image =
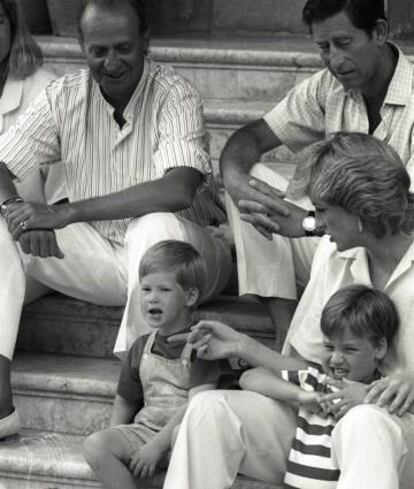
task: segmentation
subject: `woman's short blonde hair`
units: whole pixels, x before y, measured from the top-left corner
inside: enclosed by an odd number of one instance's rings
[[[365,229],[371,232],[378,238],[402,231],[408,233],[412,232],[414,227],[414,196],[410,191],[410,177],[397,152],[385,143],[368,134],[339,132],[332,135],[326,140],[310,146],[299,155],[297,168],[288,192],[289,198],[297,198],[307,195],[315,202],[319,201],[338,206],[359,217]]]
[[[0,0],[0,1],[9,20],[11,33],[11,46],[8,63],[9,75],[19,79],[23,79],[33,74],[43,63],[43,58],[41,50],[33,38],[29,30],[25,20],[19,0]]]

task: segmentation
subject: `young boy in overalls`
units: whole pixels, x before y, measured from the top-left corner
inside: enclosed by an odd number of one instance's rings
[[[154,331],[137,339],[131,348],[122,367],[109,428],[91,435],[85,440],[85,457],[104,487],[114,489],[136,489],[137,478],[151,477],[159,467],[164,465],[172,440],[186,409],[188,398],[203,390],[216,388],[219,377],[230,372],[229,363],[221,361],[211,362],[195,357],[191,361],[191,349],[180,344],[167,342],[168,337],[189,331],[192,321],[192,313],[202,292],[205,273],[204,263],[198,252],[189,244],[179,241],[168,240],[160,242],[149,249],[142,258],[139,270],[141,311],[148,324]]]

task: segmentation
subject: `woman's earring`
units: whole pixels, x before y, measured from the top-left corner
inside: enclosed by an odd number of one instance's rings
[[[363,231],[363,225],[361,219],[358,219],[357,226],[359,234],[360,233],[364,232]]]

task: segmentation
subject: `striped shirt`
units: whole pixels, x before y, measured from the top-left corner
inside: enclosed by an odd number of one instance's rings
[[[283,100],[263,117],[276,136],[291,150],[297,152],[310,144],[323,139],[331,133],[339,131],[369,133],[369,125],[367,109],[362,94],[356,90],[345,91],[344,86],[326,69],[315,74],[292,89]],[[407,167],[407,171],[414,176],[414,67],[396,45],[389,43],[398,53],[398,62],[380,112],[382,120],[373,133],[375,137],[388,143],[395,149]]]
[[[295,435],[289,455],[287,465],[287,470],[284,481],[284,488],[289,489],[335,489],[340,475],[340,471],[336,462],[332,456],[332,433],[337,421],[333,416],[324,417],[313,413],[300,406],[297,418],[297,426]],[[319,364],[314,363],[305,370],[285,370],[281,372],[282,379],[295,384],[309,392],[331,393],[339,390],[327,384],[327,376]],[[382,375],[380,371],[376,369],[369,382],[380,379]]]
[[[333,416],[322,417],[300,407],[297,418],[297,428],[288,459],[284,484],[287,489],[332,489],[336,488],[340,472],[331,456],[331,435],[336,422]],[[312,366],[305,370],[293,371],[282,371],[282,378],[299,386],[306,391],[328,393],[334,390],[326,384],[326,374],[322,373],[318,366]]]
[[[204,182],[197,191],[192,207],[177,214],[201,225],[215,224],[223,221],[225,216],[214,191],[209,160],[205,147],[205,131],[200,96],[191,84],[168,67],[162,67],[147,59],[144,64],[143,74],[123,114],[126,123],[121,129],[114,119],[114,109],[103,97],[99,87],[92,77],[88,69],[82,69],[72,74],[67,75],[52,83],[38,96],[19,123],[0,137],[0,158],[18,179],[22,179],[42,163],[54,163],[62,159],[65,169],[69,198],[73,202],[114,193],[138,184],[163,177],[168,170],[177,167],[193,167],[205,176]],[[98,221],[90,223],[101,234],[111,240],[123,243],[130,218],[110,221]]]

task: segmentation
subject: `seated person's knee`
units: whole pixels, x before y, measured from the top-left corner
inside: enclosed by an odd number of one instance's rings
[[[92,468],[96,468],[100,464],[104,462],[105,458],[106,446],[107,448],[106,431],[100,431],[90,435],[84,440],[83,451],[84,456],[88,463]]]

